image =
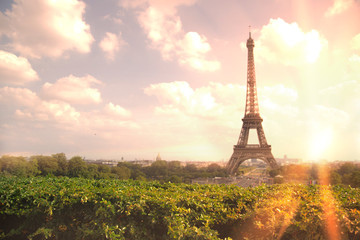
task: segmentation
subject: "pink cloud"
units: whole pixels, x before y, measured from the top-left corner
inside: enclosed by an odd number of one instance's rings
[[[54,83],[45,83],[42,88],[44,95],[49,98],[62,100],[70,103],[79,104],[84,104],[99,103],[102,101],[100,92],[98,89],[91,87],[94,84],[101,84],[101,82],[90,75],[82,77],[77,77],[72,75],[68,75],[70,76],[59,79]]]
[[[32,1],[17,0],[12,5],[12,9],[7,11],[0,16],[7,24],[0,29],[0,32],[12,39],[11,45],[14,50],[25,56],[36,58],[40,58],[44,56],[53,57],[59,57],[63,55],[65,51],[72,50],[82,53],[86,53],[90,52],[90,46],[94,40],[90,32],[90,27],[83,19],[83,15],[85,11],[85,3],[77,0],[55,1],[36,0]]]
[[[23,85],[29,82],[36,81],[40,79],[36,71],[32,67],[28,60],[26,58],[18,56],[8,52],[0,50],[0,78],[2,82],[10,84],[19,85]]]

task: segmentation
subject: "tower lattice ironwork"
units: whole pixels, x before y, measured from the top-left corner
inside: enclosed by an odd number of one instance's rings
[[[257,94],[256,84],[255,69],[253,49],[255,45],[254,41],[251,37],[251,32],[249,32],[249,38],[247,41],[248,55],[247,78],[247,85],[246,102],[244,119],[242,119],[243,123],[239,138],[237,143],[234,147],[233,153],[228,163],[227,167],[230,174],[234,174],[240,165],[240,164],[249,159],[260,159],[266,162],[273,168],[277,168],[277,164],[271,152],[271,145],[268,145],[262,125],[263,120],[260,116]],[[250,129],[256,129],[259,144],[248,144]]]

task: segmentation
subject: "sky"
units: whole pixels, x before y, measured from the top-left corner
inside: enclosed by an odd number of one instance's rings
[[[90,159],[155,159],[158,153],[166,160],[195,161],[228,161],[239,136],[245,109],[247,58],[246,40],[249,36],[249,25],[255,43],[254,54],[259,107],[267,142],[272,145],[272,152],[275,158],[298,158],[306,161],[333,160],[360,160],[360,0],[225,0],[109,0],[105,1],[87,0],[0,0],[0,155],[6,154],[27,156],[41,154],[46,155],[63,152],[69,157],[77,155]]]

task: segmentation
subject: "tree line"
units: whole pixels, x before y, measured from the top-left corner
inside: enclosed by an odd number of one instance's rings
[[[198,167],[194,164],[189,163],[183,166],[180,161],[173,161],[157,160],[149,166],[143,166],[125,161],[117,163],[117,166],[111,166],[103,164],[87,163],[81,156],[75,156],[67,160],[65,153],[57,153],[49,156],[37,155],[27,158],[20,156],[15,156],[3,155],[0,159],[0,167],[1,175],[10,175],[22,177],[43,176],[58,176],[79,177],[93,179],[123,179],[146,180],[156,180],[170,182],[191,182],[191,179],[200,178],[225,177],[228,176],[226,169],[215,163],[210,164],[206,167]]]
[[[336,165],[332,164],[325,165],[315,164],[294,164],[283,166],[278,169],[269,171],[269,175],[272,177],[275,177],[280,174],[283,178],[279,183],[284,182],[296,182],[303,183],[307,182],[321,183],[321,180],[326,180],[325,182],[332,185],[338,185],[340,184],[353,187],[360,187],[360,164],[356,164],[348,162],[344,162],[344,163]]]

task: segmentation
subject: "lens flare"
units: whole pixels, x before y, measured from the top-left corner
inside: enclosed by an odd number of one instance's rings
[[[319,130],[315,133],[310,142],[309,149],[309,158],[313,160],[319,160],[320,158],[324,158],[324,155],[327,149],[329,149],[333,139],[333,130],[330,128],[324,128],[326,129]]]

